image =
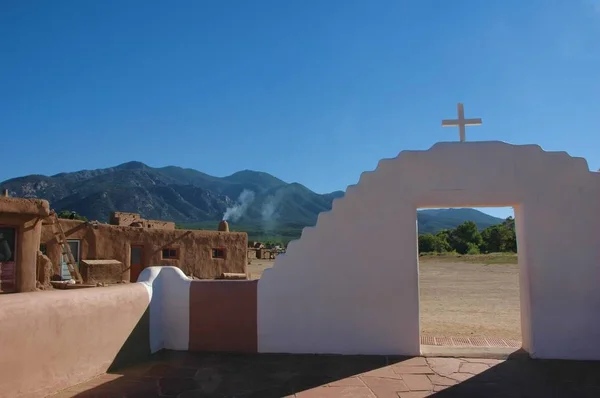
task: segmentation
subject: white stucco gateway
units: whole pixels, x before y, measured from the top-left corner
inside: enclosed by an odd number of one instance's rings
[[[381,160],[375,171],[363,173],[358,184],[349,187],[344,197],[334,201],[332,211],[320,214],[315,228],[305,228],[300,239],[290,244],[286,255],[277,257],[274,267],[264,273],[258,284],[258,334],[259,352],[302,353],[385,354],[419,355],[420,351],[419,328],[419,300],[416,208],[451,207],[514,206],[516,215],[519,254],[523,347],[533,358],[600,359],[600,244],[598,232],[600,223],[600,173],[590,172],[586,161],[563,152],[545,152],[537,145],[513,145],[501,142],[458,142],[437,144],[427,151],[402,151],[397,158]]]

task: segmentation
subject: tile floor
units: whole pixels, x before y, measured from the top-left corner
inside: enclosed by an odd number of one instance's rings
[[[412,398],[434,396],[439,398],[454,397],[600,397],[600,362],[568,361],[545,361],[520,358],[505,360],[460,358],[360,356],[294,355],[234,355],[173,352],[166,351],[155,355],[151,361],[111,374],[107,374],[51,396],[55,398],[77,397],[82,398],[140,398],[163,397],[183,398],[202,397],[254,397],[259,398],[282,397],[347,397]]]

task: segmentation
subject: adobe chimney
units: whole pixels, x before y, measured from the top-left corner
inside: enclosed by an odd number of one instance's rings
[[[223,220],[219,223],[218,227],[218,231],[227,232],[229,232],[229,226],[227,221]]]

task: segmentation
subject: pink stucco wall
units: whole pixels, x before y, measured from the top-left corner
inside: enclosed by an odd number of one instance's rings
[[[148,290],[139,283],[113,287],[73,290],[24,293],[0,296],[0,346],[2,350],[0,357],[0,397],[44,397],[59,390],[84,381],[103,373],[118,360],[127,361],[124,356],[130,355],[138,357],[145,352],[149,353],[147,311],[149,300]],[[141,331],[134,340],[130,338],[136,329]]]

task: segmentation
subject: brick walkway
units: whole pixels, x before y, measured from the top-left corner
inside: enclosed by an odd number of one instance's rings
[[[420,357],[404,358],[377,356],[244,355],[200,354],[189,353],[164,352],[154,356],[152,361],[112,374],[105,375],[55,395],[54,398],[78,397],[83,398],[99,397],[140,398],[165,397],[182,398],[205,397],[250,397],[263,398],[293,396],[301,398],[320,397],[348,397],[411,398],[433,396],[440,398],[453,397],[600,397],[600,362],[554,361],[536,361],[528,359],[493,360],[484,359],[426,358]]]

